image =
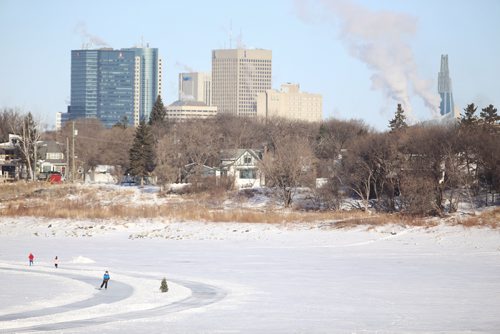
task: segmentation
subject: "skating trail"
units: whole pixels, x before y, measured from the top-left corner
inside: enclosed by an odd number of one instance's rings
[[[108,290],[102,290],[80,301],[57,306],[28,311],[5,314],[0,314],[0,328],[5,327],[1,324],[8,324],[15,321],[20,326],[4,326],[9,328],[2,329],[2,333],[14,333],[40,331],[65,330],[80,327],[88,327],[117,321],[132,320],[165,315],[196,308],[204,307],[222,300],[227,296],[227,292],[222,288],[200,282],[181,279],[172,279],[168,281],[190,291],[185,297],[170,303],[166,303],[146,309],[134,310],[126,310],[122,312],[116,312],[101,316],[88,316],[87,309],[104,304],[112,305],[116,303],[123,302],[133,299],[133,293],[137,287],[129,283],[113,280]],[[55,275],[94,286],[97,281],[96,277],[78,273],[74,271],[66,272],[59,270],[53,273],[43,270],[17,268],[10,266],[0,266],[0,272],[8,274],[13,272],[35,274]],[[48,321],[35,325],[23,326],[23,320],[27,321],[47,318],[52,319],[55,315],[57,320]],[[120,277],[134,277],[145,279],[157,278],[157,275],[139,274],[121,274]],[[76,319],[65,321],[65,312],[78,311],[82,315]],[[118,273],[113,273],[116,278]]]

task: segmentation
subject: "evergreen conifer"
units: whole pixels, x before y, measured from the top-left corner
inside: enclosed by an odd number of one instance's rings
[[[160,95],[158,95],[154,105],[151,112],[149,120],[149,124],[150,126],[161,125],[165,120],[166,116],[166,112]]]
[[[484,123],[491,125],[498,124],[500,121],[500,117],[497,112],[497,109],[491,104],[487,107],[482,109],[480,116]]]
[[[476,115],[475,114],[477,107],[473,104],[475,103],[471,103],[464,109],[465,113],[461,116],[460,125],[468,127],[476,125],[478,120]]]
[[[130,173],[135,176],[139,176],[141,180],[141,187],[145,177],[149,175],[155,168],[154,138],[153,138],[150,126],[149,126],[142,121],[137,129],[132,146],[129,152],[130,168]]]
[[[394,117],[389,123],[389,127],[392,129],[389,131],[393,132],[398,130],[407,128],[408,126],[406,122],[406,117],[404,113],[404,111],[400,103],[399,105],[398,103],[396,112]]]
[[[168,292],[168,285],[166,279],[167,278],[163,278],[161,282],[160,291],[163,293]]]

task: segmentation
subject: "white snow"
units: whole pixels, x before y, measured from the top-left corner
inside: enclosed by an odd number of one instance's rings
[[[20,218],[0,218],[0,332],[44,331],[58,333],[356,333],[496,333],[500,327],[500,231],[481,228],[465,228],[440,224],[432,228],[395,225],[372,228],[361,226],[350,229],[335,229],[332,222],[276,224],[263,224],[182,222],[143,219],[114,221],[60,220],[24,217]],[[100,283],[104,270],[110,270],[111,280],[107,291],[94,289]],[[98,303],[73,309],[64,306],[92,299]],[[167,277],[170,290],[165,295],[159,292],[160,280]],[[30,251],[35,255],[35,265],[29,268],[27,257]],[[54,269],[52,261],[56,254],[60,259],[59,269]],[[18,319],[8,317],[18,313]],[[40,311],[47,314],[29,314]]]
[[[71,261],[71,263],[78,264],[88,264],[95,263],[95,261],[86,257],[82,256],[76,256],[78,257],[74,257]]]

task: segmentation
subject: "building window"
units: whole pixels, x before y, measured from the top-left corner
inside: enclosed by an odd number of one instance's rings
[[[242,179],[255,179],[256,177],[256,171],[253,169],[243,169],[239,171],[239,178]]]
[[[64,159],[64,157],[63,153],[47,153],[46,155],[46,159],[49,160],[60,160]]]
[[[245,156],[244,159],[244,163],[247,164],[251,164],[252,162],[252,158],[249,156]]]

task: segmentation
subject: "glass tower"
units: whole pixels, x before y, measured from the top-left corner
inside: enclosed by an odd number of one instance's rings
[[[441,98],[440,107],[440,115],[446,115],[450,113],[453,113],[454,109],[454,104],[453,99],[451,77],[450,79],[448,64],[448,55],[441,55],[441,64],[440,71],[438,74],[438,92]]]
[[[140,73],[139,78],[139,120],[143,120],[147,122],[155,102],[158,95],[161,95],[161,81],[162,67],[157,48],[141,47],[143,48],[133,48],[125,49],[123,50],[133,51],[139,62]]]
[[[73,50],[71,56],[71,104],[68,109],[72,119],[81,118],[88,118],[97,117],[97,96],[98,90],[97,86],[98,78],[98,59],[99,51],[95,50]]]
[[[125,120],[130,125],[137,125],[141,119],[147,121],[157,96],[161,94],[161,62],[158,57],[158,49],[146,48],[136,48],[116,50],[106,48],[95,50],[73,50],[71,54],[71,103],[68,109],[68,114],[63,116],[63,122],[80,118],[98,118],[107,128]]]

